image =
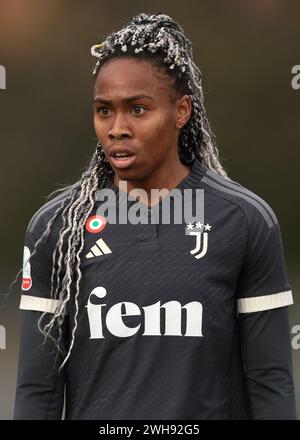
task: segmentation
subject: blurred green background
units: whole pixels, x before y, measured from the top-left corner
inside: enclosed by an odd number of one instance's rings
[[[92,122],[92,71],[96,59],[90,55],[90,46],[103,40],[108,33],[121,27],[134,15],[143,12],[168,14],[180,23],[193,44],[195,60],[202,72],[208,116],[217,139],[223,164],[231,177],[263,198],[272,206],[280,222],[284,244],[289,279],[293,289],[295,305],[290,308],[291,339],[300,323],[299,230],[299,186],[300,91],[292,88],[292,66],[300,64],[300,2],[279,0],[222,0],[217,2],[196,0],[109,1],[33,0],[0,0],[0,65],[5,66],[7,78],[6,90],[0,90],[1,202],[1,272],[0,283],[1,293],[7,292],[10,283],[22,267],[24,232],[33,213],[46,201],[46,196],[62,184],[72,183],[79,178],[97,144]],[[20,279],[5,308],[0,309],[0,324],[6,327],[6,349],[0,350],[0,419],[12,419],[18,353],[20,317],[18,311]],[[300,418],[300,339],[295,335],[293,353],[298,412]]]

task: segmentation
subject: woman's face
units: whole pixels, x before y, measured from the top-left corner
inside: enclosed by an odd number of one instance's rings
[[[152,65],[150,61],[131,58],[115,58],[105,63],[100,70],[95,81],[94,96],[94,125],[96,134],[111,165],[120,180],[144,181],[157,172],[164,172],[178,160],[178,153],[177,149],[179,130],[188,121],[191,111],[190,97],[186,95],[180,98],[176,95],[172,85],[172,79]],[[118,153],[124,157],[118,157]]]

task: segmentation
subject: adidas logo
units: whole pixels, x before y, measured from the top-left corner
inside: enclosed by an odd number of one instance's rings
[[[102,238],[98,240],[97,240],[96,244],[91,247],[90,251],[86,256],[86,258],[90,258],[102,255],[105,255],[113,252],[111,250],[108,246],[103,240]]]

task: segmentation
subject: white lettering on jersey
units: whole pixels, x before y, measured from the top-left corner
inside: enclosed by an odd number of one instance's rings
[[[201,303],[197,301],[193,301],[188,303],[182,307],[178,301],[170,301],[161,305],[161,300],[151,305],[142,307],[144,314],[144,332],[142,336],[191,336],[202,337],[202,321],[203,307]],[[129,327],[124,324],[122,316],[141,316],[141,310],[134,302],[121,302],[114,305],[107,311],[105,321],[108,331],[113,335],[117,337],[129,337],[136,334],[140,327],[141,323],[134,327]],[[106,304],[95,304],[91,301],[92,297],[103,298],[106,296],[107,292],[104,287],[100,286],[92,290],[90,294],[86,305],[90,329],[90,339],[97,339],[104,338],[103,333],[103,315],[102,311],[106,306]],[[186,309],[186,333],[182,335],[181,329],[182,321],[182,309]],[[162,307],[165,311],[165,333],[161,335],[161,311]],[[122,314],[122,305],[126,312]]]

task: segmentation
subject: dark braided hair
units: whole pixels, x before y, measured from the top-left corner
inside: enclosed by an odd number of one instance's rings
[[[219,161],[215,138],[210,128],[205,109],[200,70],[193,62],[192,45],[185,35],[182,28],[171,18],[166,14],[149,15],[142,13],[132,18],[126,27],[110,34],[105,41],[92,47],[91,52],[98,60],[93,71],[94,82],[98,73],[104,63],[113,58],[120,57],[135,57],[151,61],[154,67],[164,70],[173,81],[174,90],[178,95],[189,94],[192,104],[192,111],[190,119],[180,131],[178,142],[178,153],[182,162],[188,164],[198,159],[204,167],[213,170],[220,175],[227,177],[226,173]],[[85,224],[95,204],[96,196],[96,191],[105,187],[109,179],[113,178],[114,173],[105,155],[100,142],[98,142],[91,160],[79,181],[72,185],[56,190],[48,196],[48,199],[60,191],[65,191],[66,195],[42,234],[35,244],[33,251],[29,257],[28,262],[35,253],[39,244],[48,237],[54,221],[58,216],[62,216],[63,222],[52,257],[51,298],[58,300],[58,305],[49,322],[42,327],[42,322],[48,312],[42,313],[38,322],[38,328],[45,337],[44,344],[48,336],[55,344],[58,350],[64,357],[60,371],[69,357],[74,343],[77,326],[78,306],[78,296],[80,292],[80,282],[82,275],[80,266],[81,260],[81,253],[83,249]],[[66,308],[71,296],[71,285],[73,281],[76,285],[76,291],[73,299],[75,303],[74,326],[72,332],[70,345],[66,354],[62,343],[62,324],[66,315]],[[58,338],[53,337],[54,331],[58,329]],[[20,270],[10,288],[17,281]],[[65,255],[63,251],[63,245],[67,245]]]

